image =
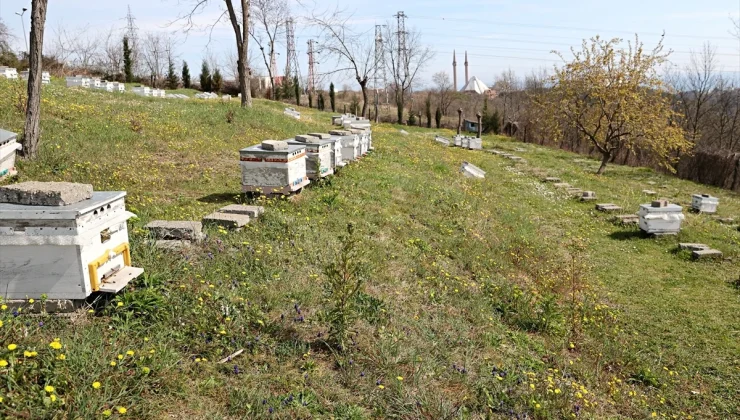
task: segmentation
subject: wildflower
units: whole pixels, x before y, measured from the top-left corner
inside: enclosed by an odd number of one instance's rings
[[[117,356],[118,360],[122,360],[124,356],[122,354],[118,354]]]
[[[4,326],[3,325],[3,321],[1,319],[0,321],[0,327]]]
[[[554,394],[560,394],[561,392],[562,391],[558,388],[556,388],[554,392],[556,393]]]
[[[122,406],[119,406],[117,409],[118,413],[123,415],[124,414],[128,411],[127,410],[125,407]]]
[[[0,306],[0,310],[4,311],[7,310],[7,305],[4,304]]]
[[[12,351],[16,350],[17,346],[16,344],[9,344],[7,347],[9,351]]]
[[[126,352],[126,355],[130,356],[134,356],[135,352],[134,354],[134,351],[130,350]]]
[[[28,350],[24,351],[24,357],[29,358],[31,358],[36,356],[39,354],[35,351],[26,351]]]
[[[50,398],[51,402],[55,402],[57,398],[56,395],[52,394],[51,393]]]
[[[54,341],[49,344],[49,346],[53,349],[58,350],[62,348],[62,344],[58,341]]]
[[[92,387],[95,389],[99,389],[101,387],[101,383],[97,381],[96,381],[92,383]]]
[[[145,366],[146,367],[142,367],[142,372],[145,374],[149,374],[150,372],[150,368]]]
[[[57,356],[57,359],[60,360],[66,360],[66,356],[65,354],[61,354]]]
[[[656,412],[652,412],[651,417],[657,417],[657,413]]]
[[[536,409],[540,409],[541,407],[541,406],[538,402],[535,406]]]
[[[112,411],[109,409],[107,409],[102,412],[103,416],[108,417],[110,417],[112,415]]]
[[[110,366],[116,367],[115,366],[117,365],[116,361],[112,361],[110,362]]]
[[[530,383],[530,388],[534,390],[536,388],[534,384],[532,383]]]
[[[385,388],[384,385],[380,384],[379,386],[378,384],[378,388],[382,390],[383,389]]]
[[[32,304],[36,301],[32,298],[27,301]]]
[[[397,380],[402,381],[403,381],[404,378],[401,376],[397,376]]]
[[[56,390],[55,389],[53,386],[47,385],[44,388],[44,390],[48,393],[52,393]]]
[[[118,301],[120,302],[117,303],[117,307],[121,307],[123,306],[123,302]]]
[[[4,367],[8,366],[8,362],[4,359],[0,359],[0,367]]]

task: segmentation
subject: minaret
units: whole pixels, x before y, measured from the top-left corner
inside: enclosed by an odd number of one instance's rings
[[[453,60],[452,64],[453,68],[453,76],[454,90],[457,91],[458,89],[457,77],[456,68],[456,59],[455,52],[453,49]]]
[[[465,84],[467,84],[469,80],[468,64],[468,60],[467,51],[465,51],[465,63],[464,61],[465,69]]]

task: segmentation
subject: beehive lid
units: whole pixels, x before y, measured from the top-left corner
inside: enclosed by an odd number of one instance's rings
[[[308,133],[308,135],[319,138],[319,139],[323,139],[325,140],[330,138],[332,136],[328,133]]]
[[[329,134],[337,136],[348,136],[352,135],[352,132],[345,130],[331,130],[330,129]]]
[[[680,206],[675,204],[669,204],[663,207],[653,207],[651,203],[647,203],[649,204],[644,204],[640,205],[641,210],[643,210],[648,213],[679,213],[684,209]]]
[[[36,220],[40,219],[55,220],[73,220],[82,215],[88,213],[126,196],[126,191],[104,191],[102,192],[93,192],[92,197],[67,206],[43,206],[0,203],[0,219],[6,220],[8,219],[21,220],[25,219]]]
[[[692,197],[700,200],[710,202],[714,202],[718,201],[718,198],[707,194],[693,194]],[[1,139],[0,143],[2,143]]]
[[[0,145],[14,140],[17,140],[17,134],[3,129],[0,129]]]
[[[264,149],[260,143],[256,145],[241,149],[239,153],[258,154],[278,154],[282,155],[291,153],[301,149],[305,149],[305,144],[290,144],[286,141],[280,141],[288,146],[285,150],[272,150]]]
[[[320,146],[326,144],[334,143],[336,141],[330,140],[322,140],[314,137],[310,137],[310,140],[306,141],[295,140],[289,139],[285,141],[290,145],[306,146],[311,145],[316,146],[316,145]]]

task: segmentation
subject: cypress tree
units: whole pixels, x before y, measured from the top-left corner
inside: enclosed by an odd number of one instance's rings
[[[296,101],[296,105],[300,107],[300,99],[301,93],[300,88],[299,81],[297,76],[295,76],[293,80],[295,95]]]
[[[167,87],[172,90],[178,89],[179,79],[175,71],[174,63],[171,60],[168,64],[168,66]]]
[[[212,79],[212,88],[214,92],[219,93],[221,92],[223,85],[223,79],[219,69],[217,68],[216,68],[213,74]]]
[[[318,108],[320,111],[324,111],[325,109],[325,98],[324,100],[323,92],[320,92],[318,98]]]
[[[186,61],[183,61],[182,72],[182,79],[183,87],[187,89],[191,87],[191,82],[188,64],[187,63]]]
[[[206,61],[203,60],[201,72],[200,76],[200,80],[201,90],[204,92],[211,92],[211,81],[212,81],[209,67]]]
[[[329,92],[330,102],[332,112],[336,112],[335,101],[335,88],[333,83],[334,82],[330,83],[330,88]]]
[[[431,128],[432,126],[431,119],[432,121],[431,100],[431,93],[430,91],[425,101],[425,107],[427,122],[427,128]]]
[[[308,98],[309,108],[313,108],[313,95],[311,91],[309,91],[308,96]]]
[[[129,45],[128,37],[123,37],[123,52],[124,72],[125,82],[130,83],[134,81],[133,68],[132,51]]]
[[[436,128],[440,128],[442,116],[441,108],[437,107],[435,113],[435,118]]]

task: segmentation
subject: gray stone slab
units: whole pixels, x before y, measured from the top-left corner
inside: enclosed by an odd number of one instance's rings
[[[646,189],[647,190],[643,190],[642,192],[647,195],[657,195],[657,192],[652,190]]]
[[[203,235],[202,230],[202,223],[194,221],[175,221],[155,220],[146,225],[145,227],[155,239],[166,240],[181,240],[194,241],[202,239]]]
[[[337,136],[348,136],[352,134],[350,131],[346,130],[331,130],[330,129],[329,134]]]
[[[37,300],[31,304],[26,300],[9,300],[4,302],[8,307],[9,312],[22,308],[23,312],[36,314],[43,313],[71,313],[76,311],[83,304],[83,300],[76,301],[68,299],[50,299],[43,301]]]
[[[631,224],[638,224],[639,222],[639,216],[636,214],[628,214],[624,215],[619,215],[615,216],[614,220],[619,223],[622,224],[626,225]]]
[[[331,134],[327,133],[308,133],[308,135],[319,138],[320,139],[329,139],[331,138]]]
[[[610,212],[622,210],[622,208],[614,204],[610,203],[604,203],[600,204],[597,204],[596,207],[597,210],[605,212]]]
[[[293,138],[297,141],[305,143],[306,142],[315,142],[318,138],[312,135],[307,134],[305,135],[297,135]]]
[[[705,259],[720,258],[724,255],[721,251],[713,249],[704,249],[700,250],[694,250],[692,253],[692,257],[694,260]]]
[[[202,220],[203,225],[214,226],[220,226],[227,229],[237,229],[242,227],[249,223],[250,219],[248,215],[232,213],[224,213],[216,212],[205,216]]]
[[[699,243],[679,243],[679,248],[682,250],[692,250],[690,251],[698,250],[702,250],[709,249],[711,248],[707,245]]]
[[[266,150],[279,151],[288,151],[288,143],[284,141],[268,140],[264,140],[261,144],[262,149]]]
[[[178,240],[156,240],[152,243],[156,248],[165,251],[178,252],[192,247],[192,243],[190,241]]]
[[[257,218],[264,213],[264,207],[259,206],[233,204],[227,206],[220,209],[219,210],[220,213],[230,213],[237,214],[246,215],[252,218]]]
[[[561,182],[561,179],[557,177],[547,177],[543,179],[543,182],[550,182],[557,183]]]
[[[85,184],[64,182],[45,182],[30,181],[22,183],[9,185],[0,187],[0,203],[5,203],[27,205],[50,206],[64,206],[80,202],[91,198],[93,193],[93,186],[89,184]]]
[[[569,188],[572,186],[568,183],[567,183],[557,182],[559,183],[554,183],[553,186],[557,188]]]
[[[726,217],[728,218],[719,218],[715,219],[720,223],[725,224],[733,224],[735,223],[735,219],[731,217]]]
[[[582,195],[583,192],[582,189],[573,187],[566,188],[566,190],[568,194],[574,195],[578,195],[578,196]]]
[[[581,194],[581,200],[584,201],[592,201],[597,199],[596,193],[593,191],[583,191]]]

